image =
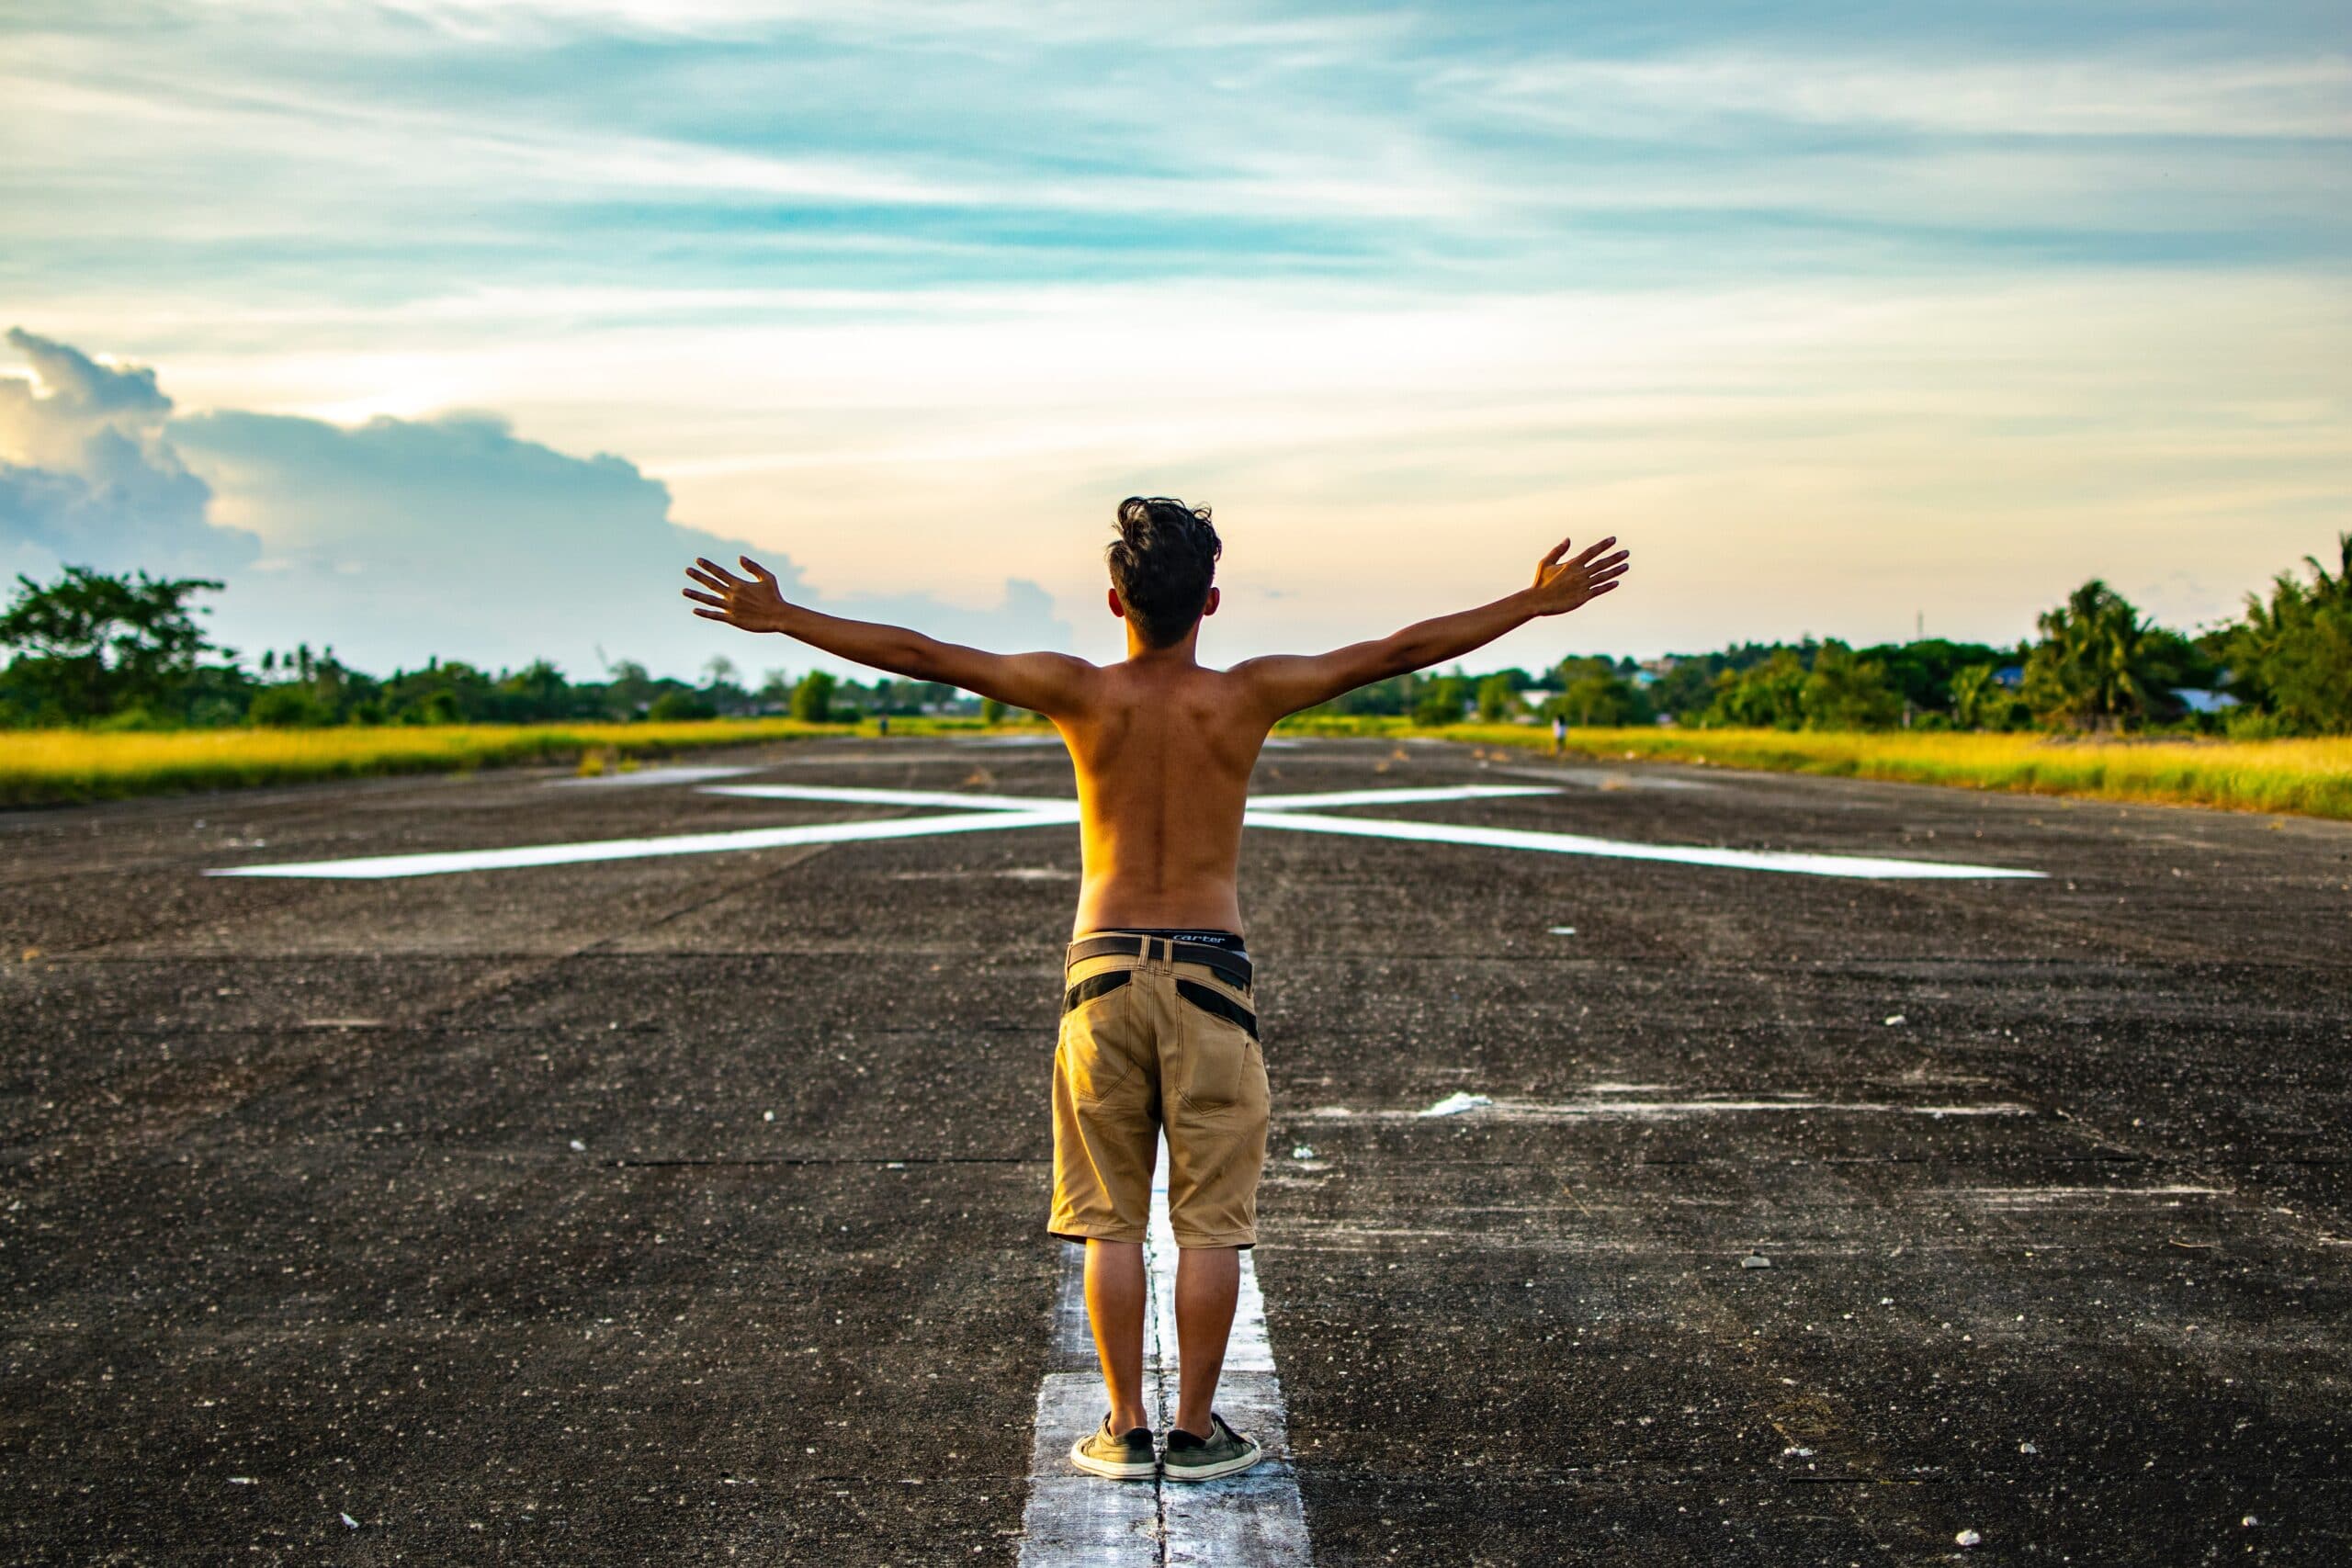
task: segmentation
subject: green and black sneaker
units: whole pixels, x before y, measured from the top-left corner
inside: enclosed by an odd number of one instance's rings
[[[1112,1480],[1150,1479],[1157,1471],[1152,1436],[1148,1427],[1137,1427],[1117,1436],[1112,1432],[1107,1413],[1101,1427],[1074,1442],[1069,1451],[1071,1462],[1080,1470]]]
[[[1204,1439],[1180,1427],[1172,1427],[1168,1434],[1162,1469],[1169,1481],[1202,1482],[1231,1474],[1251,1468],[1265,1456],[1258,1442],[1236,1433],[1220,1415],[1211,1413],[1212,1434]]]

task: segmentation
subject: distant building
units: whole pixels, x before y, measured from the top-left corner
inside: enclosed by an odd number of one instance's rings
[[[2201,715],[2218,714],[2242,705],[2240,699],[2225,692],[2198,688],[2179,688],[2172,694],[2189,712]]]

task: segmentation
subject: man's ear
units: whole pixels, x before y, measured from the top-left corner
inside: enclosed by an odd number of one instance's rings
[[[1202,612],[1204,616],[1215,614],[1221,601],[1221,589],[1213,585],[1208,591]]]
[[[1107,603],[1112,615],[1122,619],[1125,618],[1125,612],[1118,592],[1114,587],[1107,590]]]

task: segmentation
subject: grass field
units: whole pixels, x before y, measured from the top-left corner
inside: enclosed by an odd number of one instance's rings
[[[1572,729],[1569,749],[1580,754],[2110,799],[2151,801],[2352,819],[2352,739],[2256,741],[2090,740],[2026,735],[1804,733],[1763,730]],[[874,732],[876,727],[766,718],[676,723],[420,727],[103,733],[66,730],[0,731],[0,806],[62,804],[140,795],[523,763],[578,762],[586,773],[633,765],[638,759],[751,742]],[[1500,724],[1419,728],[1399,718],[1315,718],[1285,724],[1286,733],[1429,738],[1490,747],[1549,749],[1548,727]],[[979,730],[977,720],[897,719],[894,735]]]
[[[585,773],[631,765],[640,758],[751,742],[874,732],[874,724],[814,725],[783,717],[665,723],[240,729],[100,733],[63,729],[0,731],[0,806],[50,805],[190,790],[215,789],[402,773],[453,772],[485,766],[578,761]],[[977,720],[895,719],[893,732],[917,733],[980,728]]]
[[[2034,735],[1936,732],[1820,733],[1740,729],[1644,728],[1570,729],[1568,748],[1577,754],[1877,779],[2015,792],[2178,804],[2352,819],[2352,738],[2239,741],[2174,739],[2090,739]],[[1294,724],[1295,733],[1421,735],[1486,746],[1549,749],[1549,726],[1464,725],[1420,730],[1399,719],[1313,719]]]

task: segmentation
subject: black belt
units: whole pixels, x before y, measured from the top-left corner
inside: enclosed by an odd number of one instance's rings
[[[1206,986],[1179,977],[1174,984],[1181,998],[1212,1014],[1238,1024],[1253,1040],[1260,1038],[1254,1011]],[[1123,969],[1096,975],[1068,987],[1065,998],[1064,1012],[1130,983],[1135,971]]]
[[[1252,970],[1248,958],[1215,945],[1135,934],[1092,936],[1069,945],[1066,968],[1090,959],[1114,954],[1146,957],[1152,943],[1165,945],[1174,962],[1196,964],[1207,967],[1227,984],[1243,990],[1250,989]]]

